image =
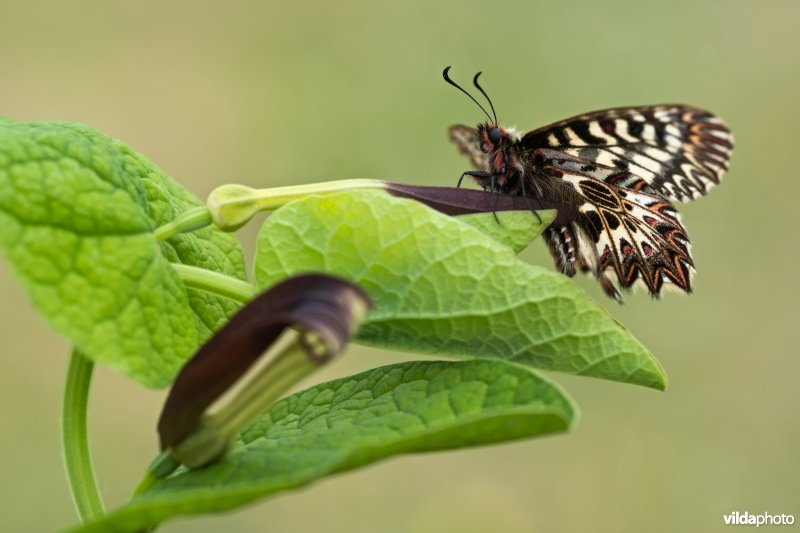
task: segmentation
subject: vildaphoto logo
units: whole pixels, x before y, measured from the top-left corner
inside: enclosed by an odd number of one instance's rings
[[[786,514],[781,514],[771,515],[767,513],[757,514],[751,514],[747,512],[742,513],[735,511],[727,515],[723,515],[724,525],[754,525],[758,527],[766,525],[791,525],[795,523],[795,519],[794,515]]]

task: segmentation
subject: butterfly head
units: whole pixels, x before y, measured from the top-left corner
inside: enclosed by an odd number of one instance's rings
[[[477,130],[479,145],[482,151],[486,153],[489,153],[500,148],[504,143],[508,137],[508,133],[503,129],[497,125],[491,122],[486,122],[488,123],[479,124]]]
[[[478,82],[480,71],[473,77],[473,84],[486,99],[492,112],[491,114],[468,92],[452,80],[448,74],[451,67],[447,66],[442,73],[445,81],[467,95],[481,110],[487,116],[487,121],[478,125],[475,131],[479,148],[485,155],[486,168],[482,170],[490,175],[491,179],[486,179],[484,183],[479,180],[479,184],[485,188],[490,187],[505,193],[513,193],[520,183],[520,178],[524,171],[524,165],[515,148],[516,134],[511,130],[507,130],[499,126],[496,113],[490,98]]]

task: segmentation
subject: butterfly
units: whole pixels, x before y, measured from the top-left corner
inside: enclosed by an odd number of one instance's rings
[[[449,137],[470,160],[476,169],[462,173],[458,187],[466,175],[494,194],[520,195],[531,199],[530,205],[541,199],[568,203],[577,207],[578,216],[572,223],[558,227],[549,226],[542,234],[560,272],[571,277],[579,270],[596,278],[607,295],[622,303],[621,289],[627,290],[643,287],[656,299],[668,288],[691,293],[695,268],[689,239],[678,212],[670,201],[688,202],[704,195],[717,184],[728,167],[733,147],[733,135],[721,119],[702,109],[675,104],[613,108],[578,115],[520,135],[512,129],[500,126],[491,100],[478,82],[480,72],[473,78],[473,84],[488,101],[492,115],[468,92],[450,79],[447,66],[443,72],[444,79],[472,99],[489,119],[474,128],[462,124],[449,127]]]

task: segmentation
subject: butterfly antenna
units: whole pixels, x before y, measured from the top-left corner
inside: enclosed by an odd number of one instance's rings
[[[465,94],[486,114],[487,118],[491,119],[492,118],[482,105],[469,93],[464,89],[456,83],[448,76],[448,72],[451,68],[451,66],[447,66],[443,71],[443,77],[445,81],[455,87],[459,90]]]
[[[494,125],[498,125],[496,113],[491,100],[488,95],[480,85],[478,82],[478,79],[482,72],[478,72],[473,79],[473,83],[477,89],[481,92],[488,102],[492,111],[494,118]]]

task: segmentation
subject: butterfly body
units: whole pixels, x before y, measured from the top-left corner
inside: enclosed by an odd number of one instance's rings
[[[689,201],[705,194],[718,183],[727,167],[733,145],[731,133],[722,121],[706,111],[682,104],[608,109],[581,115],[520,135],[490,120],[473,128],[459,124],[449,129],[450,138],[471,161],[477,170],[466,172],[483,188],[497,193],[528,196],[534,208],[537,199],[565,202],[578,207],[579,217],[569,225],[549,228],[542,234],[560,271],[570,277],[580,270],[594,275],[608,295],[622,302],[619,288],[628,289],[643,286],[655,298],[670,287],[691,293],[694,267],[689,240],[678,213],[669,201]]]

